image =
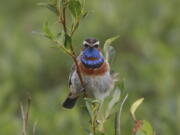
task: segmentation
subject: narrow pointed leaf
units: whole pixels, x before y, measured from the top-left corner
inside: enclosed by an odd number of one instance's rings
[[[110,45],[111,45],[111,43],[119,38],[119,35],[112,37],[106,40],[104,46],[104,51],[105,51],[107,46]]]
[[[76,18],[80,17],[82,8],[81,5],[81,3],[77,0],[70,0],[69,5],[69,9],[71,13],[74,17],[75,18]]]
[[[91,120],[93,119],[93,113],[91,105],[88,101],[84,102],[86,103],[86,107],[90,116]]]
[[[120,96],[120,92],[119,88],[116,88],[114,91],[111,101],[109,103],[108,107],[106,111],[105,118],[108,118],[109,116],[112,112],[112,110],[114,106],[119,100]]]
[[[54,35],[50,30],[48,24],[48,22],[45,22],[43,25],[43,30],[46,37],[50,39],[54,39],[55,36]]]
[[[112,64],[113,58],[115,54],[115,50],[113,46],[108,46],[107,48],[107,52],[106,56],[108,56],[107,59],[108,60],[110,64]]]
[[[55,6],[55,4],[43,3],[44,2],[36,4],[39,6],[45,7],[54,13],[57,14],[56,4]]]
[[[113,37],[106,40],[104,46],[103,50],[104,48],[105,57],[108,61],[109,59],[109,55],[110,57],[109,53],[108,49],[109,50],[108,48],[110,47],[107,47],[111,45],[113,41],[117,40],[119,38],[119,34],[118,36]]]
[[[72,41],[71,37],[67,34],[65,34],[65,38],[64,45],[66,49],[69,49],[72,43]]]
[[[117,84],[118,88],[121,90],[122,93],[124,91],[125,87],[124,83],[124,79]]]
[[[60,32],[59,31],[56,35],[57,39],[58,38],[60,37],[62,33]]]
[[[121,105],[120,106],[119,110],[116,114],[115,121],[115,135],[121,135],[121,122],[120,124],[121,120],[121,114],[124,104],[126,101],[128,97],[128,94],[127,94],[122,101]]]
[[[45,36],[44,33],[36,31],[32,31],[32,34],[36,34],[41,36]]]
[[[135,113],[137,109],[143,101],[144,99],[145,98],[141,98],[137,100],[136,100],[132,105],[130,109],[130,112],[132,116],[133,120],[137,120],[136,119]]]
[[[57,14],[57,10],[55,6],[56,5],[48,4],[46,7],[51,11],[56,14]]]
[[[82,15],[82,18],[85,18],[88,14],[87,10],[86,13],[85,11]]]
[[[60,35],[59,42],[60,40],[61,44],[63,44],[64,46],[65,38],[65,32],[63,30]]]

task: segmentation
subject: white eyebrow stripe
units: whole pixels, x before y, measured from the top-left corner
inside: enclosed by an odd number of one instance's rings
[[[83,41],[83,45],[87,44],[88,45],[97,45],[95,44],[99,45],[100,43],[101,42],[97,41],[93,44],[88,43],[87,41]]]
[[[87,44],[90,45],[87,41],[83,41],[83,45]]]
[[[96,41],[93,45],[99,44],[98,45],[101,43],[98,41]]]

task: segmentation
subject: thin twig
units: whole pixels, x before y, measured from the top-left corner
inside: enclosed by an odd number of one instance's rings
[[[37,123],[37,120],[33,125],[33,135],[35,135]]]
[[[72,57],[74,57],[74,56],[71,51],[67,50],[64,46],[65,45],[62,45],[59,41],[55,40],[52,40],[52,41],[59,46],[56,46],[62,49],[64,50],[62,51],[64,51],[69,55]]]
[[[70,36],[74,36],[73,35],[77,29],[79,24],[79,19],[77,19],[75,24],[73,25]]]
[[[63,28],[65,33],[67,33],[66,22],[66,7],[67,6],[63,5],[63,13],[62,18],[62,22]],[[63,4],[65,3],[65,0],[63,0]]]
[[[22,122],[22,127],[23,125],[22,130],[22,135],[28,135],[26,134],[26,130],[25,126],[26,128],[25,123],[25,115],[23,105],[21,103],[20,108],[21,108]]]
[[[31,101],[31,97],[29,95],[28,99],[27,103],[28,101],[27,106],[26,114],[25,121],[25,126],[26,130],[28,127],[29,113]]]
[[[67,54],[71,56],[75,64],[77,73],[79,77],[81,85],[82,85],[83,89],[85,89],[84,83],[83,80],[80,69],[78,64],[77,57],[77,56],[71,43],[70,46],[70,50],[72,51],[67,51],[66,47],[65,49],[63,45],[58,46],[63,49]],[[59,13],[58,15],[59,17],[59,23],[61,23],[63,27],[63,29],[65,33],[66,35],[67,33],[67,28],[66,24],[67,26],[66,19],[66,5],[67,7],[66,2],[66,0],[63,0],[62,15]],[[70,33],[71,38],[72,36],[76,30],[79,23],[79,22],[78,20],[72,30],[71,35]],[[59,44],[59,42],[55,40],[53,41]],[[60,8],[59,11],[60,12]]]
[[[29,113],[31,101],[31,97],[29,96],[28,98],[26,110],[24,110],[24,108],[22,104],[20,105],[22,118],[23,125],[23,129],[22,133],[23,135],[27,135],[28,124],[29,118]]]
[[[78,64],[77,57],[73,49],[70,51],[65,48],[64,45],[60,44],[57,40],[51,40],[60,46],[57,46],[64,50],[67,54],[71,56],[75,64],[78,76],[79,76],[80,82],[83,88],[84,90],[85,88],[83,80],[80,69]]]
[[[95,102],[94,107],[94,116],[92,120],[91,119],[91,123],[93,135],[97,134],[96,133],[97,124],[98,118],[99,114],[98,116],[100,110],[102,106],[102,104],[100,103],[96,104]]]

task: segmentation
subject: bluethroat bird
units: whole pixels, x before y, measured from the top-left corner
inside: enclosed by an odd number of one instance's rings
[[[79,67],[81,73],[85,88],[85,92],[87,97],[94,98],[100,100],[104,100],[105,97],[109,95],[110,91],[113,89],[114,85],[114,80],[113,76],[110,72],[110,68],[109,65],[108,60],[105,59],[102,53],[100,48],[99,41],[94,38],[89,38],[85,40],[84,39],[82,50],[80,54],[77,58],[78,63]],[[63,104],[63,107],[67,108],[71,108],[74,106],[77,99],[82,92],[83,87],[82,86],[75,66],[73,66],[72,71],[69,78],[69,84],[70,92]]]

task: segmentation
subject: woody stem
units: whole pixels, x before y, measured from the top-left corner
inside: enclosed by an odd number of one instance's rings
[[[75,64],[77,73],[79,77],[81,85],[83,88],[84,90],[85,88],[83,80],[80,69],[78,64],[77,57],[77,56],[71,43],[70,45],[70,51],[67,51],[64,47],[60,46],[60,47],[64,49],[67,54],[71,56]],[[61,23],[63,27],[63,29],[66,35],[67,34],[68,34],[67,28],[66,17],[66,2],[68,1],[64,0],[63,1],[62,14],[60,14],[60,9],[57,11],[59,11],[58,13],[59,19],[59,23]],[[72,32],[70,34],[71,38],[73,34],[76,30],[79,22],[78,20],[75,26],[74,25]]]

